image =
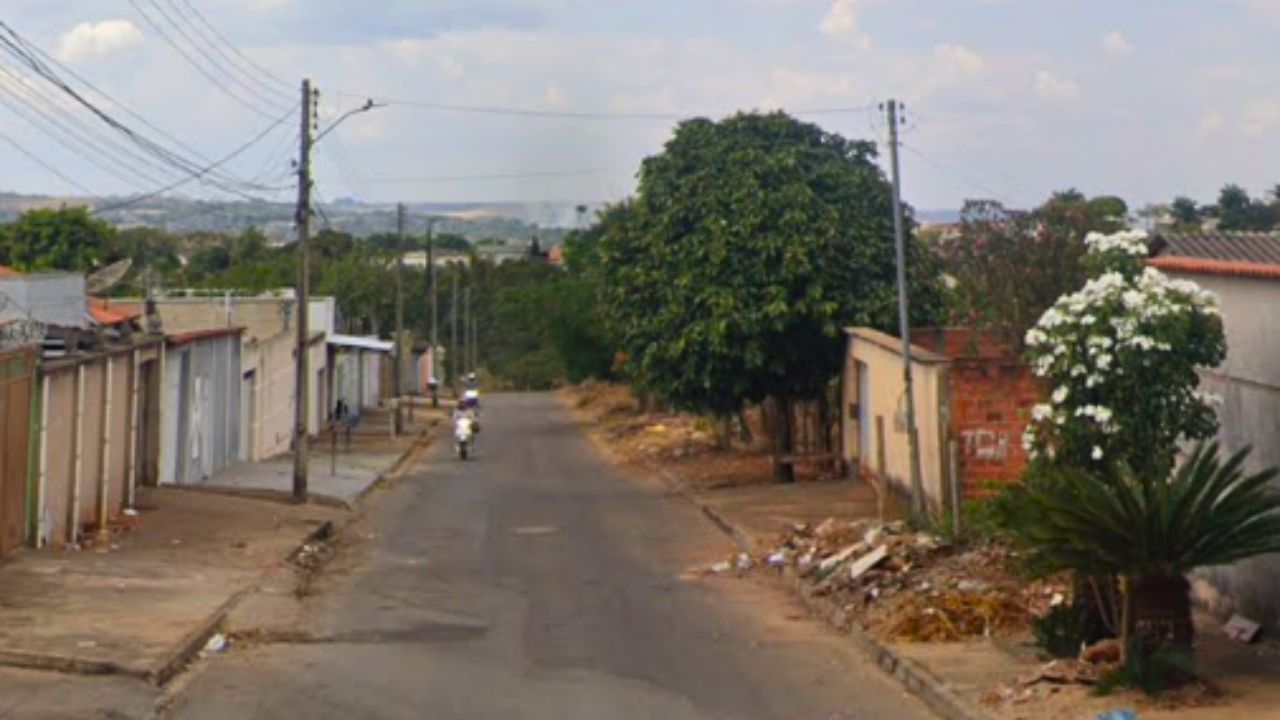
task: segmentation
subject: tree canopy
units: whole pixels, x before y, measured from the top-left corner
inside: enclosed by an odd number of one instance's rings
[[[817,398],[841,367],[844,326],[868,325],[891,329],[896,325],[895,263],[890,186],[877,164],[874,144],[846,139],[780,113],[737,115],[717,123],[699,118],[681,123],[662,153],[643,162],[635,201],[605,211],[600,245],[604,309],[630,359],[632,375],[680,408],[724,414],[736,412],[747,402]],[[935,319],[942,305],[934,264],[911,234],[913,224],[908,216],[908,256],[913,315],[918,322]]]

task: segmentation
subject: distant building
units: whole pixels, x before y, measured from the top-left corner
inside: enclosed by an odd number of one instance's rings
[[[439,249],[433,252],[433,262],[438,269],[454,264],[460,264],[467,265],[470,261],[470,254],[464,251]],[[405,267],[416,268],[426,268],[428,260],[426,250],[407,252],[400,257]]]

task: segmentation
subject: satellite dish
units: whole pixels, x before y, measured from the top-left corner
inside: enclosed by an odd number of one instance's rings
[[[92,295],[104,293],[122,281],[132,267],[132,259],[126,259],[114,263],[93,273],[86,278],[86,293]]]

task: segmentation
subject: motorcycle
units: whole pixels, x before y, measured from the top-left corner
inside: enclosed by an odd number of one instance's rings
[[[454,421],[454,434],[456,454],[461,460],[465,461],[472,454],[474,443],[474,422],[471,418],[462,417]]]

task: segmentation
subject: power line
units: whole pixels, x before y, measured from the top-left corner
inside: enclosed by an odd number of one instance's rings
[[[41,78],[113,130],[152,157],[184,174],[197,176],[202,182],[228,193],[256,200],[249,192],[269,190],[273,188],[256,185],[222,173],[209,172],[203,164],[181,155],[167,148],[126,125],[95,104],[79,91],[72,87],[40,58],[41,53],[30,43],[1,20],[0,27],[7,35],[0,35],[0,50],[7,52]]]
[[[244,53],[221,32],[197,7],[187,0],[182,0],[183,3],[201,23],[235,55],[245,62],[248,66],[258,71],[263,76],[279,85],[281,89],[292,92],[293,84],[275,75],[271,71],[254,61]]]
[[[89,196],[95,195],[87,188],[59,170],[6,134],[0,132],[0,138],[20,153],[50,173],[56,176],[72,187]]]
[[[592,176],[607,175],[620,171],[616,169],[600,168],[586,168],[569,170],[479,174],[439,175],[408,177],[376,177],[365,180],[371,184],[400,184],[497,180]]]
[[[910,152],[924,162],[960,181],[980,190],[990,198],[1004,202],[1004,194],[972,178],[963,178],[944,164],[925,155],[916,148],[901,142],[900,146]]]
[[[134,9],[154,31],[195,69],[214,85],[223,91],[226,95],[254,113],[270,118],[271,112],[263,109],[253,102],[247,99],[208,69],[198,60],[181,44],[174,39],[148,12],[143,9],[137,0],[127,0]],[[172,22],[159,6],[153,6],[172,24]],[[179,28],[179,32],[186,36],[185,32]],[[197,53],[201,48],[196,45]]]
[[[665,111],[655,112],[550,110],[524,107],[456,104],[378,95],[337,92],[338,96],[363,99],[371,97],[380,103],[392,106],[398,105],[444,112],[544,118],[606,120],[651,120],[678,121],[698,116],[711,115],[716,113],[682,113]],[[826,107],[790,110],[793,115],[827,115],[863,113],[875,106],[868,104],[848,107]]]
[[[204,175],[231,161],[251,148],[277,128],[293,117],[294,109],[290,109],[284,116],[245,143],[204,170],[203,174],[193,175],[124,202],[95,209],[92,214],[97,214],[122,209],[133,206],[188,184],[199,179]]]
[[[285,93],[281,87],[274,86],[262,79],[264,72],[250,62],[250,69],[246,70],[243,64],[243,57],[229,41],[187,0],[167,0],[167,4],[180,19],[228,66],[269,96],[291,100],[292,93]],[[230,48],[230,54],[226,48]]]

